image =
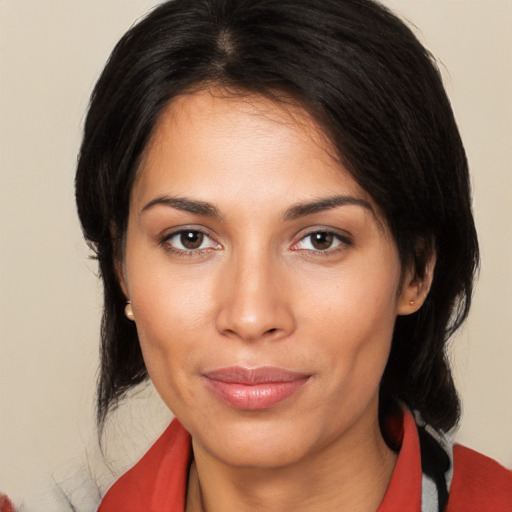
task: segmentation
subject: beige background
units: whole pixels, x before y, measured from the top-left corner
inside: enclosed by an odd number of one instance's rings
[[[157,2],[146,0],[0,0],[0,453],[0,488],[20,497],[24,486],[34,487],[38,475],[79,459],[86,445],[93,443],[93,391],[97,361],[97,344],[102,294],[76,219],[73,192],[73,175],[83,118],[91,89],[113,45],[131,23]],[[482,250],[482,270],[470,320],[456,341],[452,356],[465,411],[458,439],[512,467],[512,347],[510,329],[512,310],[512,67],[512,0],[389,0],[385,2],[420,27],[419,36],[439,59],[469,156],[473,173],[475,209]],[[125,433],[130,440],[150,424],[148,438],[165,424],[159,404],[153,400],[149,417],[130,412],[140,422]],[[131,446],[128,441],[118,447],[122,452]],[[142,410],[149,410],[142,397]]]

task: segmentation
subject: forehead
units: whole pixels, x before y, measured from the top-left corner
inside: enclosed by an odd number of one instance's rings
[[[145,152],[143,162],[136,181],[132,198],[137,204],[158,194],[193,195],[199,199],[221,201],[226,198],[251,200],[266,193],[268,200],[290,198],[305,200],[342,192],[370,200],[367,194],[356,182],[335,156],[335,152],[324,133],[303,109],[290,103],[277,102],[255,95],[233,96],[217,89],[177,97],[167,106],[157,124]]]

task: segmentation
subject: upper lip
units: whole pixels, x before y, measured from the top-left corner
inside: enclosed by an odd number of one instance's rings
[[[310,376],[309,374],[300,372],[292,371],[278,367],[265,366],[254,368],[248,368],[237,366],[230,366],[216,369],[204,372],[203,375],[207,378],[228,383],[235,383],[249,385],[253,385],[277,382],[289,382],[306,378]]]

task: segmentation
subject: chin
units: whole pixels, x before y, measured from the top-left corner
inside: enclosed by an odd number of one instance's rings
[[[306,455],[295,447],[277,446],[277,443],[271,443],[266,446],[257,446],[237,445],[227,447],[212,454],[216,458],[228,466],[243,469],[241,468],[263,469],[267,470],[280,468],[292,465],[303,459]]]
[[[255,421],[245,418],[233,424],[228,424],[217,423],[215,427],[209,430],[206,436],[192,436],[195,441],[212,456],[229,466],[241,468],[257,468],[266,469],[282,467],[295,463],[307,456],[310,450],[314,451],[318,449],[316,445],[319,440],[312,437],[306,438],[304,433],[309,430],[303,425],[299,427],[296,420],[292,426],[289,421]]]

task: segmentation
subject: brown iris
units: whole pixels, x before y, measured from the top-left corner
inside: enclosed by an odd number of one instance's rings
[[[318,232],[311,235],[311,242],[313,246],[317,250],[324,250],[328,249],[332,246],[334,239],[333,233]]]
[[[202,244],[204,239],[204,235],[200,232],[196,231],[185,231],[181,233],[180,240],[181,244],[187,249],[192,250],[198,249]]]

